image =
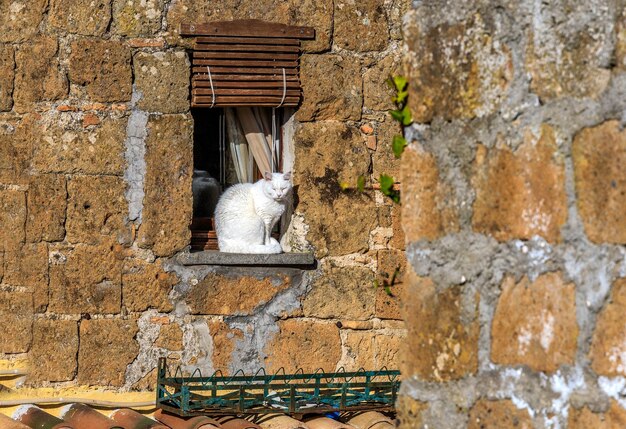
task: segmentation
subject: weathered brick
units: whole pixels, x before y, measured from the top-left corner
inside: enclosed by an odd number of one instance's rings
[[[48,310],[54,313],[76,314],[87,313],[119,313],[121,305],[121,283],[122,261],[123,256],[115,244],[105,243],[96,246],[80,244],[73,247],[61,245],[50,247],[50,257],[51,263],[49,271],[50,281],[50,300]]]
[[[15,56],[16,68],[14,94],[14,108],[17,112],[25,113],[33,110],[34,103],[51,100],[56,100],[65,96],[68,91],[68,83],[64,72],[60,70],[59,63],[57,56],[58,50],[58,42],[54,37],[40,36],[20,46]]]
[[[309,121],[330,119],[335,120],[360,120],[363,100],[362,89],[363,85],[359,62],[353,58],[336,54],[325,54],[323,55],[303,55],[301,59],[300,70],[303,93],[303,101],[296,114],[296,118],[300,121]]]
[[[402,194],[402,225],[407,243],[424,239],[433,240],[447,233],[456,231],[460,228],[455,206],[453,194],[441,182],[436,160],[432,154],[423,150],[419,145],[415,144],[405,149],[402,159],[401,172]]]
[[[250,314],[259,306],[268,302],[277,294],[291,286],[291,281],[289,277],[276,274],[271,274],[255,276],[241,275],[223,275],[210,273],[204,279],[193,286],[186,297],[186,302],[193,314],[223,315],[244,314]]]
[[[610,301],[608,303],[598,316],[592,340],[589,356],[591,360],[591,367],[598,375],[611,376],[622,376],[626,375],[626,346],[623,339],[626,337],[626,326],[624,323],[624,312],[626,309],[626,278],[620,278],[613,283]]]
[[[344,339],[343,343],[344,355],[342,361],[342,365],[348,371],[356,371],[362,368],[369,370],[384,368],[395,369],[399,367],[400,359],[400,351],[401,345],[405,340],[405,331],[399,331],[391,333],[387,332],[379,332],[368,330],[345,330],[343,335]]]
[[[30,242],[49,241],[61,241],[65,235],[65,221],[67,202],[67,196],[65,176],[56,174],[45,174],[31,177],[28,190],[27,199],[28,214],[26,222],[26,240]]]
[[[461,287],[453,287],[438,292],[431,279],[418,277],[411,269],[406,274],[407,296],[411,297],[402,308],[407,328],[407,335],[401,354],[400,370],[405,377],[416,376],[421,379],[429,381],[447,381],[459,379],[476,372],[478,367],[478,345],[479,325],[477,320],[478,302],[473,308],[462,309]]]
[[[586,128],[579,132],[574,139],[572,150],[576,188],[578,210],[584,224],[585,231],[590,240],[597,243],[604,242],[626,244],[626,222],[624,222],[624,213],[626,213],[626,172],[623,167],[626,163],[626,131],[622,131],[619,121],[613,120],[604,123],[596,127]]]
[[[12,1],[4,1],[0,2],[0,42],[23,42],[30,39],[38,32],[38,28],[44,16],[47,4],[47,0],[14,0]]]
[[[98,126],[92,129],[74,129],[54,123],[50,124],[44,128],[35,148],[32,162],[34,170],[40,173],[72,173],[118,175],[124,175],[125,164],[124,160],[127,118],[111,119],[106,119]]]
[[[10,111],[13,105],[13,98],[12,98],[14,86],[15,67],[14,48],[10,45],[0,45],[0,111]]]
[[[169,312],[174,308],[168,298],[173,286],[178,282],[178,278],[175,273],[171,273],[165,272],[160,261],[150,263],[140,259],[133,259],[125,261],[122,276],[123,304],[129,312],[141,312],[153,308],[163,312]]]
[[[0,183],[11,184],[15,185],[18,184],[26,185],[29,180],[30,171],[34,142],[36,142],[41,134],[41,130],[37,114],[28,114],[21,117],[10,115],[3,116],[0,120]]]
[[[238,362],[233,362],[232,356],[237,341],[243,339],[243,333],[241,330],[230,328],[227,324],[222,321],[212,321],[208,323],[213,342],[213,349],[212,362],[215,370],[219,370],[226,374],[232,373],[231,368],[238,366]]]
[[[178,324],[169,324],[165,325],[162,325],[160,329],[159,336],[154,344],[155,347],[159,347],[174,351],[181,350],[183,349],[183,332]]]
[[[126,184],[123,178],[112,176],[74,176],[68,182],[67,188],[69,198],[68,202],[66,227],[67,233],[67,240],[72,243],[78,243],[95,244],[112,239],[121,243],[130,243],[131,235],[130,227],[126,221],[128,214],[128,204],[125,198]]]
[[[24,242],[25,237],[26,203],[25,192],[14,190],[0,190],[0,249],[5,251],[16,249],[20,244]]]
[[[343,318],[353,320],[367,320],[375,315],[376,290],[374,284],[374,274],[370,269],[363,267],[341,267],[330,264],[323,267],[323,274],[316,278],[311,285],[311,290],[303,301],[303,312],[306,317],[327,318]]]
[[[316,34],[315,40],[307,40],[303,42],[303,47],[306,52],[316,52],[329,50],[333,24],[333,0],[290,0],[279,2],[272,0],[260,0],[253,2],[241,2],[237,0],[226,0],[219,2],[200,2],[193,0],[178,0],[170,5],[167,13],[168,33],[168,40],[170,44],[180,44],[189,43],[189,38],[181,39],[178,33],[181,22],[197,22],[198,17],[202,17],[204,22],[237,20],[242,19],[255,19],[292,25],[310,26],[315,28]]]
[[[0,291],[0,318],[3,322],[3,331],[0,337],[0,353],[20,353],[27,352],[30,347],[32,339],[33,300],[32,293],[16,292],[4,292]]]
[[[138,52],[133,59],[136,89],[143,95],[137,104],[140,109],[151,112],[174,113],[181,113],[189,110],[189,85],[190,63],[186,53],[182,51],[175,52],[160,52],[152,53]]]
[[[33,364],[30,368],[28,379],[30,383],[70,381],[74,378],[77,370],[77,358],[79,343],[77,322],[69,320],[49,320],[39,319],[34,321],[33,332],[33,344],[28,358]]]
[[[508,400],[489,401],[482,399],[475,403],[470,412],[468,429],[533,429],[534,427],[532,419],[527,410],[518,408],[512,401]]]
[[[112,31],[117,34],[129,37],[146,36],[153,35],[161,29],[162,17],[165,3],[164,0],[113,0],[113,22]]]
[[[594,413],[586,407],[580,409],[576,409],[572,407],[569,408],[568,419],[568,429],[620,429],[626,427],[626,411],[616,401],[611,401],[610,406],[607,412],[599,414]]]
[[[343,193],[339,184],[343,182],[355,185],[358,176],[367,174],[371,161],[366,147],[357,130],[339,122],[331,121],[322,122],[301,124],[297,129],[295,139],[298,143],[295,150],[295,169],[298,173],[294,178],[298,201],[297,210],[304,214],[306,222],[309,226],[307,240],[315,246],[319,257],[329,253],[336,255],[354,253],[367,249],[370,232],[373,228],[376,220],[373,214],[376,210],[374,201],[366,195],[355,192]],[[329,212],[335,214],[331,217],[327,216]]]
[[[491,329],[492,340],[491,357],[493,362],[505,365],[526,365],[535,371],[554,372],[562,365],[570,365],[574,363],[578,333],[576,318],[575,287],[572,283],[566,284],[559,273],[547,273],[530,282],[525,276],[517,283],[511,276],[504,279],[502,286],[502,292],[495,311]]]
[[[102,102],[130,101],[132,88],[131,55],[130,48],[121,42],[104,40],[81,39],[71,44],[71,54],[69,60],[69,76],[72,83],[85,86],[87,94],[91,100]]]
[[[12,286],[18,286],[27,288],[33,295],[34,312],[44,312],[48,304],[48,246],[44,243],[37,244],[24,244],[5,252],[5,261],[6,265],[4,278],[4,282]]]
[[[435,116],[447,119],[467,119],[484,116],[495,111],[505,98],[513,76],[511,55],[507,47],[501,44],[495,44],[491,35],[494,31],[483,20],[479,13],[459,24],[444,24],[432,27],[428,15],[420,16],[405,27],[405,41],[409,50],[405,58],[409,83],[409,106],[416,122],[430,122]]]
[[[164,115],[159,117],[150,117],[148,124],[148,135],[146,139],[146,172],[144,184],[145,196],[143,202],[143,222],[139,231],[138,239],[141,247],[151,247],[158,256],[168,256],[188,245],[190,240],[190,226],[192,215],[192,198],[191,187],[193,164],[192,157],[193,153],[192,122],[188,115]]]
[[[75,0],[71,1],[59,0],[50,0],[49,22],[54,27],[73,34],[100,36],[104,35],[111,20],[111,0]]]
[[[487,150],[482,146],[478,147],[475,164],[476,174],[473,180],[476,188],[476,197],[472,222],[473,226],[476,231],[488,234],[501,241],[513,239],[529,239],[536,234],[551,242],[558,242],[562,239],[560,230],[567,218],[567,199],[565,191],[565,169],[563,159],[558,150],[554,131],[549,125],[542,125],[540,136],[536,137],[529,130],[525,134],[523,144],[514,152],[506,148]]]
[[[264,366],[268,371],[273,372],[283,367],[287,373],[294,372],[297,368],[301,368],[306,372],[313,372],[319,368],[327,372],[334,371],[337,364],[341,357],[341,343],[338,329],[334,323],[327,323],[306,319],[288,319],[277,322],[279,331],[267,342],[265,349]],[[312,354],[312,350],[317,351]]]
[[[387,18],[384,6],[379,0],[363,0],[358,2],[352,1],[336,1],[334,7],[334,29],[333,36],[335,44],[344,49],[360,52],[375,51],[380,51],[384,50],[388,43],[389,37],[389,31]]]
[[[377,274],[378,285],[376,293],[375,316],[382,319],[402,319],[400,308],[401,303],[407,299],[406,291],[406,287],[402,280],[406,270],[406,258],[403,251],[395,250],[379,250],[377,256]],[[388,291],[385,289],[388,284]]]
[[[397,424],[398,429],[415,429],[422,428],[422,414],[428,407],[427,403],[416,400],[406,395],[400,395],[396,401],[397,419],[398,423]]]
[[[126,367],[135,359],[139,351],[139,347],[135,337],[138,331],[136,320],[102,319],[93,319],[91,320],[82,320],[80,324],[80,347],[78,355],[78,369],[77,380],[79,384],[98,385],[112,387],[119,387],[123,385],[125,380]],[[106,359],[101,358],[106,355]]]

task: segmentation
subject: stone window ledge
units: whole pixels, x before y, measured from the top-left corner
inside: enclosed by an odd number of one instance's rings
[[[209,250],[207,251],[185,252],[177,256],[178,262],[183,265],[212,265],[235,266],[289,266],[313,269],[316,263],[315,258],[313,253],[292,253],[270,254],[250,254],[228,253]]]

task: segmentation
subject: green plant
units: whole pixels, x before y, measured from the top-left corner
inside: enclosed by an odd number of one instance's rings
[[[383,286],[384,290],[387,295],[392,297],[394,296],[390,288],[395,284],[398,274],[399,276],[400,270],[397,266],[390,278],[388,273],[382,273],[382,284],[375,278],[374,283],[375,288]]]

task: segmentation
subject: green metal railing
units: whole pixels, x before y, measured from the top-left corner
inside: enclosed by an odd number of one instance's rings
[[[191,376],[185,377],[178,366],[173,376],[169,372],[165,358],[160,358],[158,365],[157,392],[157,407],[184,416],[207,414],[263,414],[280,412],[292,415],[299,414],[370,410],[392,411],[400,384],[399,371],[391,370],[346,372],[341,370],[331,374],[320,370],[307,374],[301,370],[289,375],[282,369],[271,375],[266,374],[265,369],[260,369],[255,375],[247,376],[240,370],[231,376],[223,376],[219,371],[208,377],[203,377],[198,369]]]

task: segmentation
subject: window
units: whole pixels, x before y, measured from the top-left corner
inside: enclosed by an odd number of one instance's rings
[[[282,128],[301,99],[299,75],[300,40],[314,38],[313,28],[270,23],[254,20],[234,21],[181,25],[181,35],[195,37],[192,54],[191,106],[195,124],[194,137],[194,217],[192,225],[192,250],[217,249],[217,242],[212,223],[212,212],[222,189],[232,184],[258,180],[264,171],[282,171],[284,143]]]

